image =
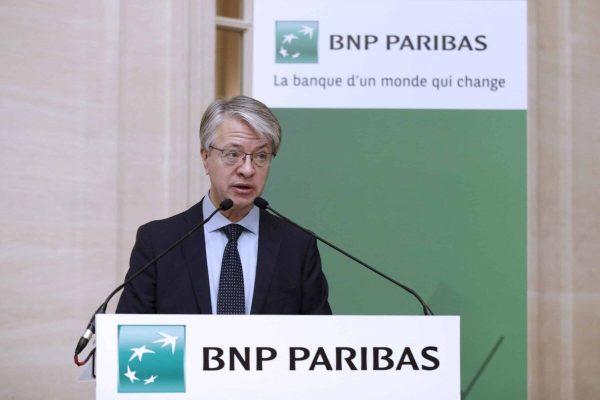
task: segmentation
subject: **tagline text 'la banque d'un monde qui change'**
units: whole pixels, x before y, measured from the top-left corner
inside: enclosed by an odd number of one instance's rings
[[[285,76],[274,75],[274,87],[318,87],[322,89],[345,87],[387,87],[396,88],[400,87],[413,88],[425,88],[430,87],[438,90],[453,87],[464,88],[487,89],[491,91],[496,91],[506,87],[506,78],[475,77],[465,74],[457,78],[450,75],[442,77],[437,77],[429,78],[418,75],[410,77],[366,77],[356,74],[350,75],[344,78],[339,76],[302,76],[294,74],[291,77]]]

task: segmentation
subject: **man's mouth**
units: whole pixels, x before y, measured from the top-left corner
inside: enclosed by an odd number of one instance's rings
[[[235,184],[231,186],[233,187],[232,188],[235,193],[242,194],[248,194],[252,192],[254,188],[253,187],[252,185],[242,184]]]

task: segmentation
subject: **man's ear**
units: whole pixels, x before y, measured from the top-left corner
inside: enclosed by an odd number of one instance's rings
[[[201,156],[203,165],[205,170],[205,174],[208,175],[209,173],[208,164],[208,160],[209,152],[202,147],[201,148],[200,152]]]

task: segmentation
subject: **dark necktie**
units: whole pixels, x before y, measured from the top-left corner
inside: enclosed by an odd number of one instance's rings
[[[237,246],[237,241],[244,228],[236,224],[231,224],[222,228],[229,239],[224,251],[222,262],[217,300],[217,314],[245,314],[245,303],[244,286],[242,265]]]

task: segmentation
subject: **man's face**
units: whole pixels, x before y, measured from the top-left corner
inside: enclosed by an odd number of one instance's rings
[[[262,194],[269,172],[269,164],[262,167],[256,167],[248,156],[234,165],[227,165],[222,158],[222,152],[214,149],[207,151],[202,148],[201,153],[205,170],[211,181],[210,198],[213,203],[217,207],[224,199],[229,198],[234,202],[234,207],[228,211],[224,213],[233,223],[244,217],[253,206],[254,199]],[[255,132],[245,123],[233,118],[226,118],[217,129],[213,146],[220,149],[236,150],[246,153],[266,152],[271,153],[272,149],[269,141]]]

